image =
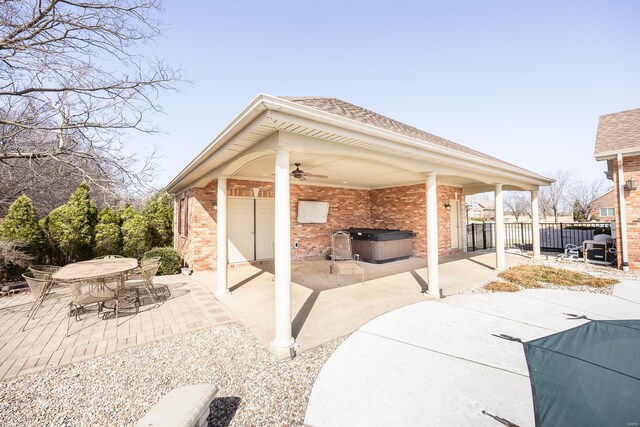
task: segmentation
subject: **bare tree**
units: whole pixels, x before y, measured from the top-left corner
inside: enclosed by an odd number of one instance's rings
[[[579,181],[572,186],[572,191],[574,214],[580,214],[586,221],[590,221],[592,217],[592,213],[595,207],[594,202],[604,194],[611,189],[610,183],[604,178],[595,179],[589,182],[585,181]]]
[[[571,176],[572,172],[567,170],[555,170],[544,173],[546,176],[555,180],[551,185],[542,187],[539,192],[539,205],[545,219],[549,215],[554,215],[554,222],[558,223],[558,216],[567,210],[568,195],[572,182]]]
[[[516,222],[519,222],[519,217],[526,215],[530,210],[530,200],[525,193],[521,192],[507,192],[504,198],[504,204],[506,208],[506,212],[511,215],[515,217]]]
[[[51,180],[62,174],[75,176],[75,183],[82,178],[105,190],[146,189],[154,171],[153,156],[141,162],[136,158],[135,150],[125,150],[124,143],[131,131],[154,132],[158,130],[149,121],[149,113],[160,111],[157,101],[161,91],[174,88],[179,74],[159,60],[147,58],[143,53],[160,33],[159,15],[161,11],[158,0],[13,0],[0,2],[0,176],[4,180],[19,176],[25,182],[47,179],[50,171],[56,171]]]

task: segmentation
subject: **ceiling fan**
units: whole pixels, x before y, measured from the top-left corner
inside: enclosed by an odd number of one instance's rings
[[[324,179],[328,178],[328,176],[313,174],[305,172],[304,171],[300,169],[301,163],[294,163],[296,167],[290,174],[294,179],[301,180],[306,180],[306,177],[322,178]]]

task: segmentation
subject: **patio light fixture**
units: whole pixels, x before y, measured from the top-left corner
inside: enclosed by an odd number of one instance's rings
[[[451,207],[452,206],[448,203],[444,203],[446,204],[444,206],[447,211],[450,211]]]
[[[625,187],[624,185],[625,190],[636,190],[637,188],[637,180],[633,179],[630,179],[625,182]]]

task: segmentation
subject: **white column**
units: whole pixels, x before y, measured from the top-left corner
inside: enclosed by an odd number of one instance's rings
[[[538,190],[535,191],[531,191],[531,205],[532,227],[532,244],[533,254],[534,258],[540,258],[540,224],[539,215],[538,194]]]
[[[217,222],[216,226],[217,246],[217,283],[215,295],[219,296],[229,294],[227,270],[228,264],[228,249],[227,226],[227,177],[219,177],[217,181]]]
[[[504,212],[503,203],[502,184],[495,184],[495,235],[496,243],[495,241],[496,249],[496,270],[501,271],[505,269],[505,251],[504,228]]]
[[[427,241],[427,269],[428,294],[440,298],[440,293],[438,268],[438,215],[436,174],[432,172],[427,174],[426,189]]]
[[[271,350],[277,354],[286,355],[295,345],[295,340],[292,336],[291,317],[291,258],[290,225],[290,188],[289,165],[289,147],[278,146],[274,149],[276,153],[275,164],[275,298],[275,338],[270,345]]]
[[[622,261],[622,269],[625,271],[629,271],[628,253],[627,228],[625,194],[625,182],[623,164],[623,158],[622,154],[617,154],[617,167],[618,165],[617,181],[618,189],[619,225],[621,241]]]

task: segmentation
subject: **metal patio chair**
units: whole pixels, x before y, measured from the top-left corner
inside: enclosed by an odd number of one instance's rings
[[[125,258],[121,255],[105,255],[101,256],[93,258],[95,260],[106,259],[110,259]]]
[[[154,304],[156,305],[159,297],[153,285],[153,280],[160,266],[159,258],[143,264],[140,268],[140,278],[130,279],[126,280],[124,286],[125,289],[145,289],[151,298]]]
[[[70,288],[71,298],[69,309],[66,336],[69,336],[70,324],[71,317],[75,315],[76,321],[80,320],[79,316],[80,312],[88,305],[97,304],[97,311],[99,316],[102,312],[104,307],[104,303],[113,301],[114,305],[114,310],[117,324],[119,308],[119,294],[121,283],[121,275],[117,275],[106,277],[68,282],[64,283]]]
[[[52,275],[59,270],[60,270],[61,266],[45,265],[33,265],[28,267],[28,270],[33,273],[33,277],[41,279],[51,279]]]
[[[50,275],[48,278],[42,278],[30,271],[22,275],[31,291],[31,292],[34,297],[34,302],[27,313],[28,319],[22,329],[24,331],[29,321],[34,318],[36,313],[43,303],[48,294],[53,282]]]
[[[364,283],[364,270],[357,262],[353,260],[353,255],[351,247],[351,238],[350,233],[343,231],[337,231],[331,234],[331,249],[332,247],[330,271],[331,275],[335,269],[338,273],[338,286],[340,286],[341,274],[361,274],[361,282]]]

